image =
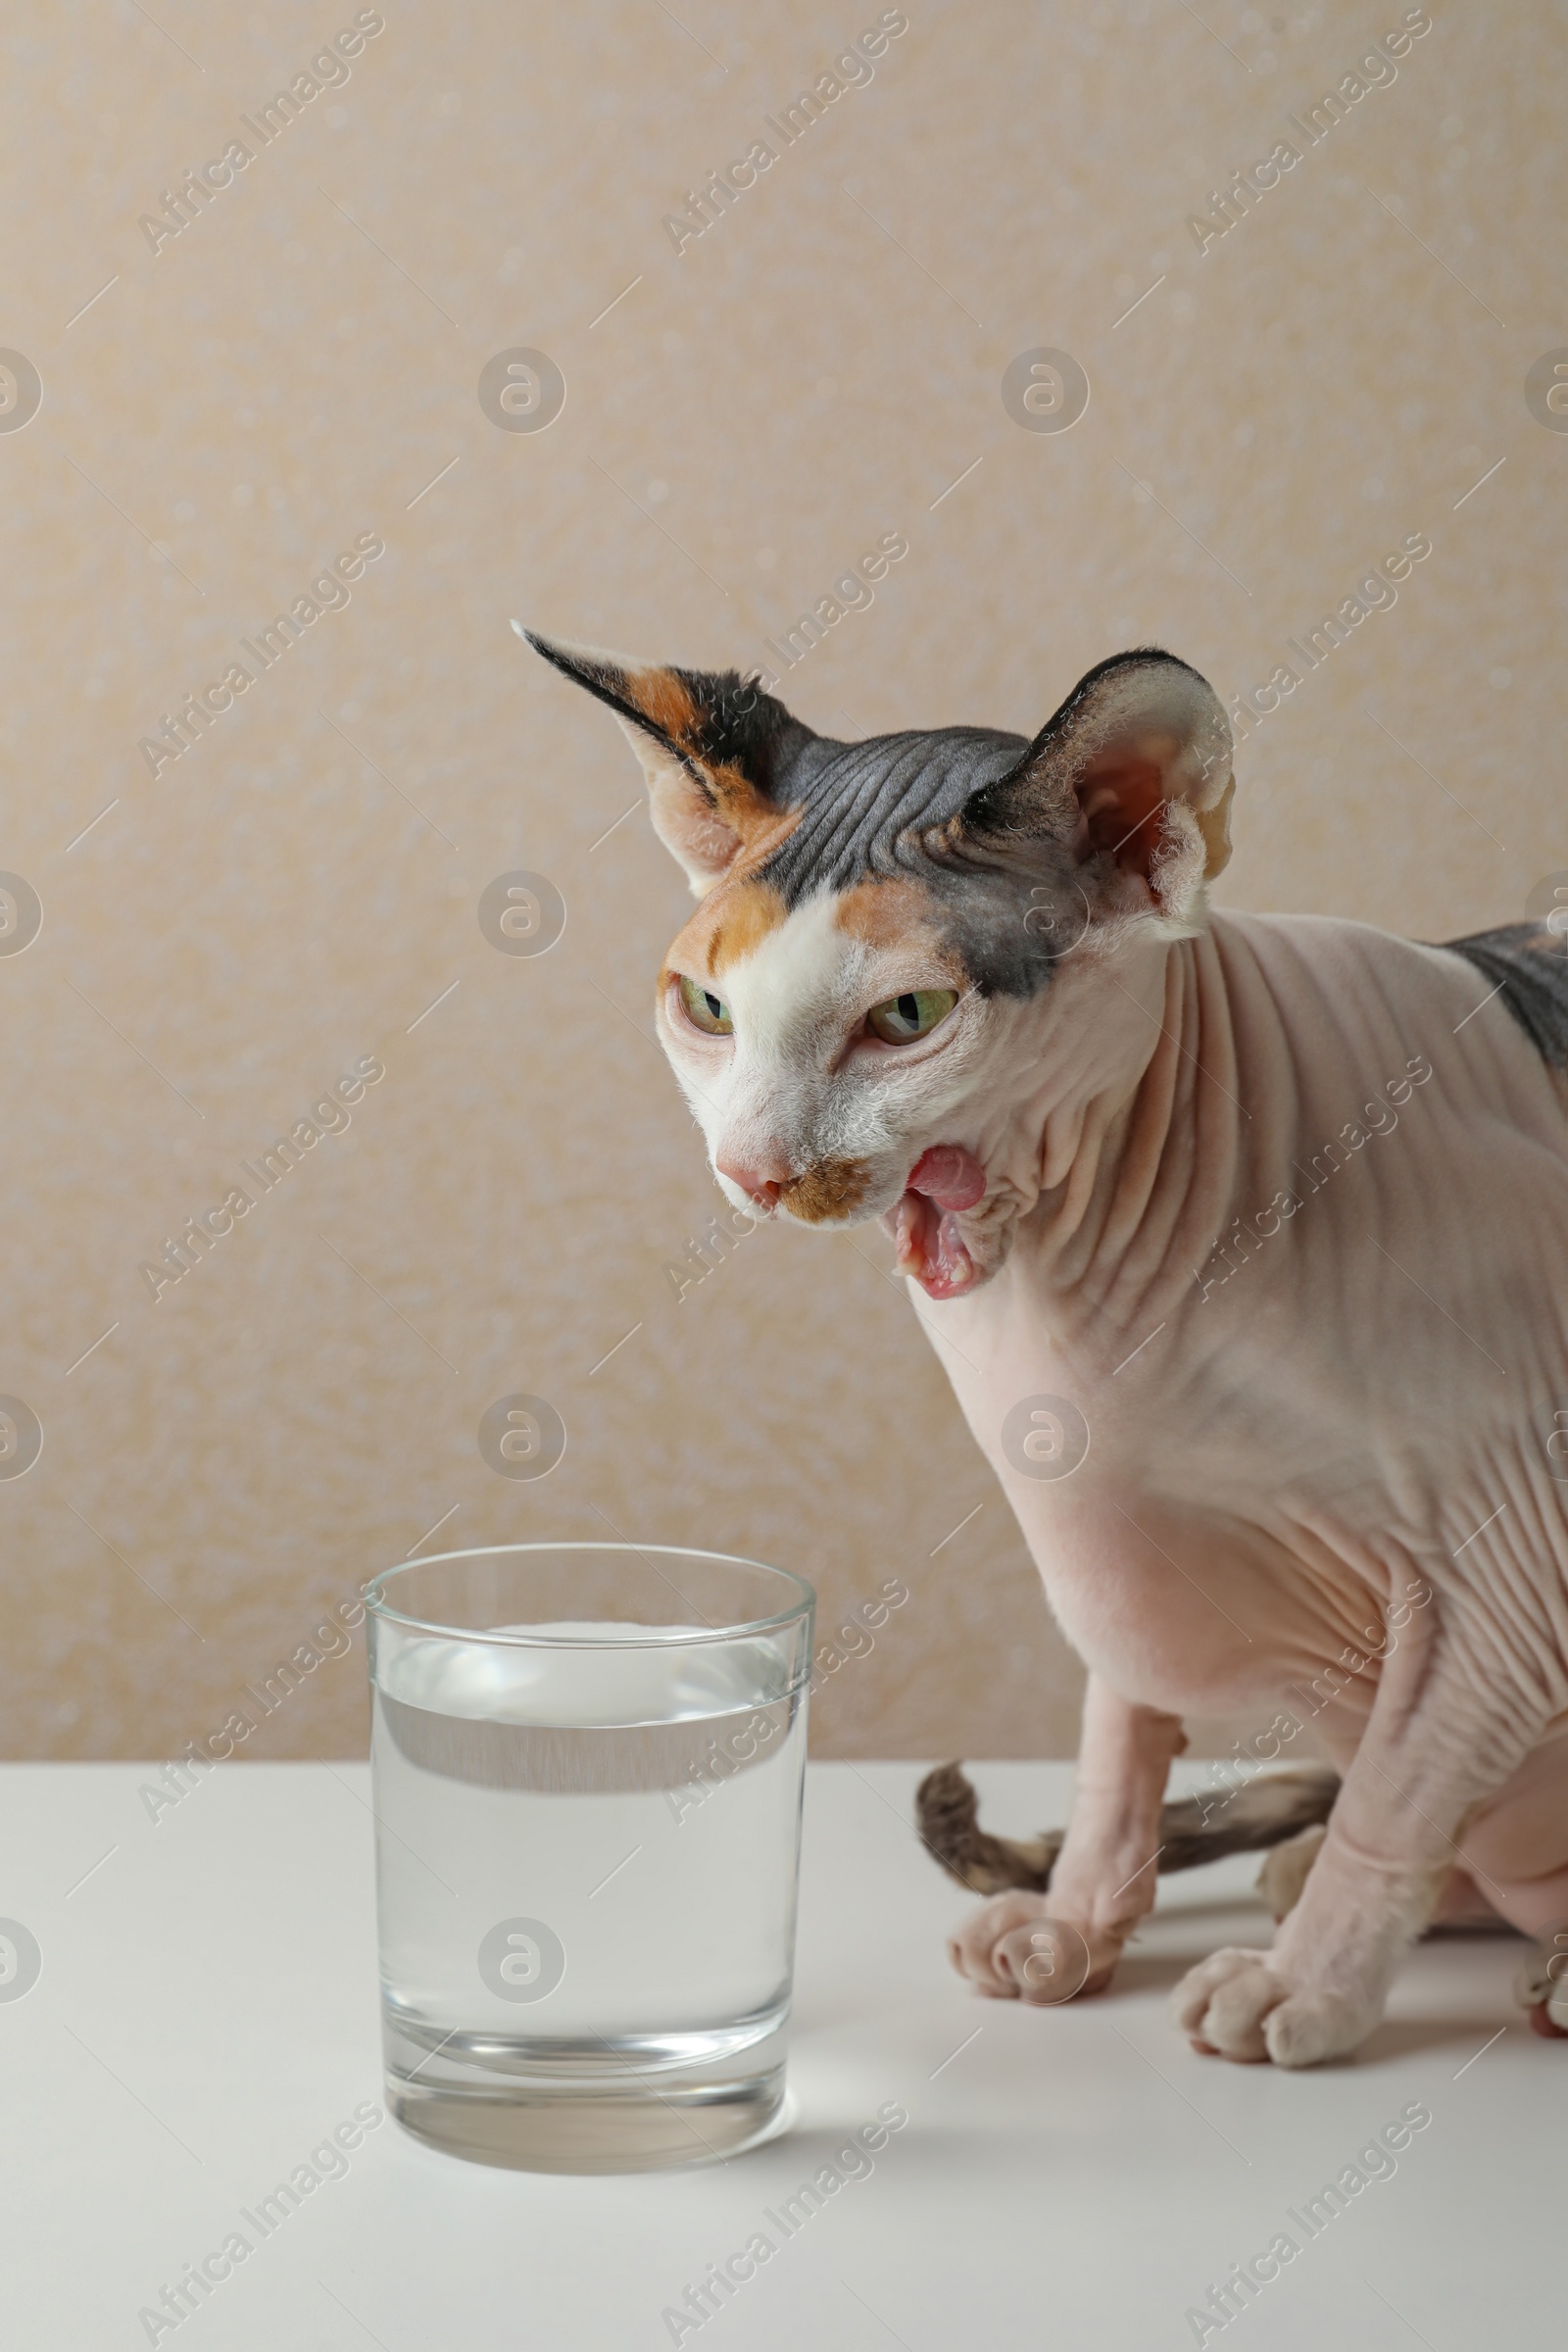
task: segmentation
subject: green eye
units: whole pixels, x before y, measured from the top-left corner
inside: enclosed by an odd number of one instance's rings
[[[729,1008],[716,995],[686,975],[679,975],[679,986],[682,1003],[687,1015],[698,1029],[710,1035],[723,1036],[733,1034],[733,1020]]]
[[[900,1045],[923,1038],[945,1019],[958,1002],[956,992],[950,990],[924,990],[903,994],[872,1008],[867,1017],[868,1026],[876,1036],[891,1044]]]

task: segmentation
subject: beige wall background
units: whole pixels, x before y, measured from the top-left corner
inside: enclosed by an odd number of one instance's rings
[[[1437,938],[1511,918],[1568,858],[1563,809],[1562,538],[1568,437],[1527,375],[1568,338],[1564,302],[1566,25],[1548,5],[1448,6],[1312,145],[1289,124],[1405,21],[1400,5],[907,4],[907,28],[711,226],[676,245],[663,220],[880,18],[874,4],[609,0],[590,10],[403,4],[317,95],[297,84],[352,6],[32,5],[4,36],[9,240],[0,341],[39,372],[1,376],[7,683],[0,709],[0,866],[37,894],[42,929],[0,962],[6,1094],[0,1387],[42,1426],[42,1455],[0,1487],[6,1602],[0,1695],[7,1756],[168,1755],[213,1729],[371,1572],[421,1547],[616,1533],[772,1557],[818,1582],[825,1622],[895,1575],[911,1598],[820,1696],[814,1737],[825,1754],[1060,1754],[1074,1742],[1079,1674],[876,1237],[760,1233],[678,1299],[665,1272],[720,1204],[651,1031],[651,978],[686,903],[612,721],[519,648],[507,621],[699,664],[752,663],[887,532],[909,554],[789,672],[781,691],[816,726],[845,734],[973,719],[1031,732],[1095,660],[1153,639],[1237,696],[1409,534],[1433,551],[1244,744],[1226,906],[1332,911]],[[351,1115],[156,1301],[139,1271],[364,1056],[385,1065]],[[137,747],[364,534],[386,550],[176,760]],[[264,1722],[242,1753],[354,1755],[365,1735],[363,1634]],[[514,1391],[548,1398],[569,1440],[547,1479],[503,1479],[478,1450],[480,1416]],[[1003,371],[1041,346],[1071,354],[1092,395],[1070,431],[1024,430],[1003,404]],[[476,917],[487,885],[518,869],[547,877],[567,914],[548,954],[498,953]],[[502,430],[476,394],[487,362],[524,347],[560,368],[566,401],[546,430]],[[256,153],[174,236],[141,222],[236,137]],[[1220,237],[1210,195],[1289,139],[1301,158]],[[293,84],[299,115],[265,147],[243,122]]]

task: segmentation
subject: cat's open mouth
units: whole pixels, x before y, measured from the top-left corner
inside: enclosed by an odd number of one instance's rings
[[[929,1298],[942,1300],[959,1294],[973,1283],[975,1268],[959,1234],[957,1214],[976,1205],[987,1191],[985,1171],[973,1153],[958,1146],[936,1146],[924,1152],[911,1170],[902,1199],[881,1220],[896,1242],[899,1271],[916,1280]]]

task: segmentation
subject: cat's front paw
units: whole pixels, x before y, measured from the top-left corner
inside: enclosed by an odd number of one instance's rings
[[[949,1955],[955,1969],[988,1997],[1020,1999],[1032,2005],[1057,2005],[1081,1994],[1099,1991],[1109,1983],[1121,1946],[1119,1937],[1050,1916],[1047,1897],[1013,1890],[989,1901],[949,1941]]]
[[[1350,1987],[1333,1988],[1295,1982],[1266,1951],[1229,1946],[1189,1971],[1171,1997],[1175,2016],[1199,2051],[1244,2063],[1271,2062],[1298,2069],[1345,2054],[1357,2047],[1380,2020],[1381,2000]]]

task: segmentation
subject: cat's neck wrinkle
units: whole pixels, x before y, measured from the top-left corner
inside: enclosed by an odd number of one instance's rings
[[[1148,1010],[1156,1030],[1148,1060],[1128,1082],[1048,1114],[1040,1138],[1041,1197],[1018,1236],[1017,1248],[1050,1294],[1051,1311],[1070,1323],[1088,1311],[1129,1331],[1206,1257],[1235,1189],[1240,1121],[1235,1046],[1221,968],[1210,935],[1172,943],[1165,950],[1162,996],[1151,992]]]

